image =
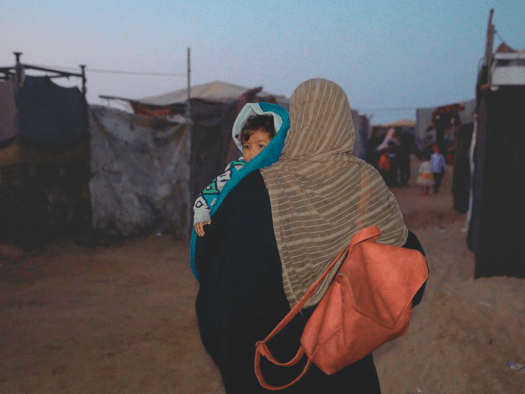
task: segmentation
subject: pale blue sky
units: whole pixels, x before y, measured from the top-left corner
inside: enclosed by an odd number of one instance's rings
[[[368,115],[373,114],[372,123],[383,123],[404,117],[415,118],[415,110],[383,111],[372,109],[426,107],[466,100],[474,97],[477,67],[484,50],[487,23],[490,9],[495,9],[493,22],[499,35],[508,45],[525,50],[525,1],[507,0],[436,0],[388,1],[384,0],[350,1],[247,1],[185,1],[49,0],[4,0],[0,6],[0,66],[14,65],[14,51],[23,52],[22,63],[70,68],[86,63],[88,72],[88,102],[100,105],[99,94],[138,98],[166,93],[186,86],[186,76],[160,77],[93,73],[90,69],[100,69],[185,74],[187,47],[191,48],[192,84],[221,80],[249,87],[263,86],[266,91],[289,96],[300,83],[309,78],[320,77],[331,79],[344,87],[353,108]],[[502,41],[496,36],[495,47]]]

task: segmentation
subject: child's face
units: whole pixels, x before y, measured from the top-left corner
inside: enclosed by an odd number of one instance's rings
[[[250,161],[255,157],[268,145],[271,140],[270,136],[265,130],[259,130],[252,133],[248,141],[243,142],[242,146],[243,150],[243,157],[246,163]]]

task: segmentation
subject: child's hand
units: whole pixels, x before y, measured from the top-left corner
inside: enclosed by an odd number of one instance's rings
[[[203,230],[204,225],[210,224],[210,222],[202,222],[200,223],[196,223],[194,227],[196,232],[198,236],[202,237],[205,235],[204,228]]]
[[[204,223],[196,223],[194,227],[196,232],[198,236],[202,237],[205,234],[203,229]]]

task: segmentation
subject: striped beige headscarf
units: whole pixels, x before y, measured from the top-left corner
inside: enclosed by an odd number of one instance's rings
[[[408,233],[397,201],[377,171],[370,165],[352,155],[355,135],[349,102],[342,88],[330,81],[323,79],[311,79],[301,84],[292,94],[290,108],[290,126],[280,160],[268,168],[261,170],[271,201],[274,229],[281,260],[284,290],[291,307],[296,304],[330,263],[350,242],[352,235],[362,229],[376,224],[382,232],[378,242],[399,246],[405,244]],[[317,304],[328,287],[335,273],[334,269],[306,304],[304,308]]]

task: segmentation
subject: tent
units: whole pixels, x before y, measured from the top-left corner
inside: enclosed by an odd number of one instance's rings
[[[416,111],[416,119],[415,130],[417,141],[420,147],[423,147],[431,143],[436,141],[436,131],[434,126],[435,124],[435,115],[433,119],[433,114],[446,111],[451,115],[457,116],[460,124],[467,124],[473,122],[476,105],[476,99],[469,100],[440,106],[424,108],[418,108]],[[454,110],[455,108],[460,110]]]
[[[157,96],[136,100],[120,99],[130,103],[136,113],[130,114],[106,107],[93,106],[91,113],[91,165],[94,175],[90,183],[94,228],[104,232],[127,235],[138,234],[155,229],[162,232],[168,232],[176,237],[184,238],[190,234],[193,221],[193,203],[199,194],[215,177],[223,172],[226,164],[242,155],[231,138],[233,124],[240,110],[249,102],[270,101],[289,108],[289,99],[284,96],[264,93],[261,86],[252,89],[218,81],[207,84],[191,87],[191,122],[177,126],[176,122],[184,122],[187,94],[186,89]],[[368,119],[352,110],[356,133],[354,152],[357,157],[363,158],[366,151],[369,129]],[[150,125],[154,123],[167,125],[163,133],[173,133],[181,136],[166,142],[166,137],[156,137],[159,131]]]
[[[135,113],[131,114],[101,106],[92,106],[90,136],[92,156],[91,163],[94,175],[90,183],[92,199],[93,227],[102,232],[125,235],[139,234],[153,230],[169,233],[178,238],[185,238],[190,235],[193,221],[193,203],[199,194],[215,177],[223,172],[226,164],[242,155],[231,138],[231,130],[237,114],[247,102],[276,101],[287,106],[289,101],[283,96],[261,94],[262,87],[250,89],[231,84],[214,82],[209,84],[192,87],[191,110],[191,120],[184,118],[187,97],[185,89],[159,96],[139,100],[121,99],[130,103]]]
[[[411,128],[415,127],[416,123],[415,121],[410,119],[403,118],[396,121],[383,125],[383,126],[387,128],[391,128],[402,127]]]
[[[236,106],[240,108],[247,102],[263,101],[276,103],[289,110],[290,99],[285,96],[265,92],[262,87],[254,88],[249,88],[234,84],[220,81],[215,81],[206,84],[196,85],[191,87],[192,119],[195,123],[199,123],[199,119],[193,113],[193,108],[196,104],[199,108],[204,104],[219,103],[226,104],[238,101]],[[130,102],[136,113],[155,115],[160,116],[174,114],[184,114],[185,108],[184,104],[187,100],[187,88],[157,96],[147,97],[134,101]],[[359,114],[356,110],[352,110],[352,115],[356,132],[356,140],[354,146],[354,155],[359,158],[364,159],[366,154],[366,149],[370,132],[370,126],[368,118]]]
[[[480,91],[480,102],[477,125],[474,132],[473,160],[474,168],[472,187],[472,200],[468,239],[469,248],[475,252],[475,277],[506,276],[525,277],[525,265],[522,260],[525,253],[525,226],[525,206],[522,199],[525,194],[525,157],[523,150],[525,146],[525,84],[521,86],[500,86],[498,90],[485,89]]]
[[[88,183],[90,175],[89,160],[89,147],[87,135],[87,107],[84,97],[78,88],[63,88],[53,83],[50,78],[25,75],[20,84],[15,84],[12,76],[0,84],[0,242],[14,242],[28,248],[36,247],[53,231],[64,231],[81,230],[91,227]]]
[[[199,99],[214,102],[226,103],[237,99],[251,89],[247,87],[220,81],[213,81],[213,82],[192,86],[190,91],[192,99]],[[164,106],[173,104],[186,102],[188,96],[186,87],[175,91],[160,95],[142,98],[136,101],[142,104],[160,106]],[[262,88],[257,94],[259,101],[271,101],[275,100],[275,103],[287,108],[289,107],[289,99],[283,95],[279,95],[263,92]]]

